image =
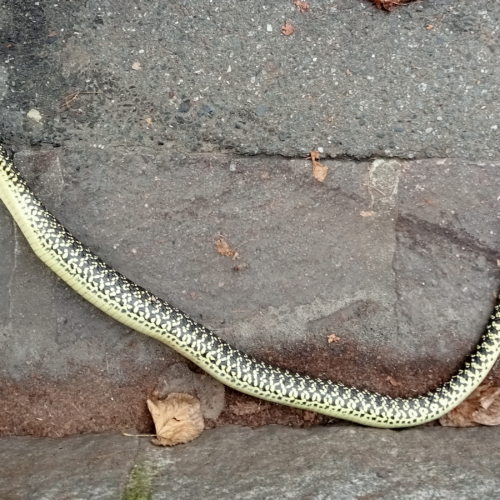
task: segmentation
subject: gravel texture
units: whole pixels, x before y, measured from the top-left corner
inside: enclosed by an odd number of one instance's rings
[[[289,0],[271,2],[242,0],[169,2],[125,0],[94,0],[63,3],[4,0],[0,7],[3,13],[0,71],[0,137],[15,144],[48,142],[56,145],[82,142],[105,146],[134,145],[162,148],[171,146],[186,152],[220,151],[229,150],[248,155],[261,153],[305,157],[312,149],[320,149],[328,157],[454,157],[486,159],[499,156],[499,92],[498,29],[500,2],[488,0],[471,2],[444,0],[416,2],[387,14],[362,0],[315,0],[304,14],[299,12]],[[294,26],[294,34],[285,37],[280,30],[286,20]],[[70,100],[75,91],[91,92]]]

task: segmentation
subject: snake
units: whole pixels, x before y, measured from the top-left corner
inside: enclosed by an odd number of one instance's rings
[[[461,368],[447,381],[427,393],[410,398],[392,397],[362,388],[351,387],[334,381],[311,377],[273,366],[231,346],[220,337],[159,297],[133,282],[104,262],[59,223],[38,199],[4,149],[0,145],[0,197],[36,255],[76,292],[106,314],[130,328],[160,341],[190,360],[220,382],[236,390],[257,398],[346,420],[367,426],[385,428],[400,428],[416,426],[435,420],[454,408],[476,389],[490,371],[500,352],[500,303],[496,305],[487,326],[478,343]]]

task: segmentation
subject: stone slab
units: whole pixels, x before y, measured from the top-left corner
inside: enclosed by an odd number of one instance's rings
[[[321,185],[312,177],[310,162],[272,157],[243,158],[224,155],[159,154],[146,148],[107,151],[96,148],[73,149],[51,148],[24,149],[14,159],[44,203],[76,235],[117,270],[174,304],[233,344],[258,357],[287,368],[399,396],[408,396],[430,389],[451,375],[477,342],[492,310],[499,282],[498,164],[455,160],[375,161],[369,162],[331,161],[327,178]],[[0,251],[5,255],[0,275],[4,285],[0,290],[0,334],[3,414],[2,432],[54,434],[63,425],[66,433],[131,427],[151,428],[143,401],[153,391],[167,366],[183,359],[168,348],[118,324],[77,296],[34,256],[4,208],[0,207]],[[238,253],[237,260],[217,254],[214,242],[222,236]],[[229,413],[236,412],[228,421],[238,421],[238,406],[229,404]],[[337,335],[339,342],[328,343],[328,335]],[[18,413],[25,415],[21,426]]]
[[[305,499],[314,500],[437,500],[483,498],[496,498],[500,485],[498,473],[500,458],[496,444],[500,436],[497,428],[456,429],[434,428],[393,431],[352,427],[319,427],[312,429],[292,429],[275,425],[254,430],[233,426],[206,431],[200,438],[190,444],[164,449],[155,448],[143,437],[141,441],[116,435],[84,436],[61,439],[5,438],[0,441],[0,451],[3,472],[0,478],[0,496],[8,500],[77,498],[81,500],[110,499],[186,500],[196,498],[219,500]]]
[[[20,500],[37,499],[42,500],[83,499],[115,500],[121,497],[129,472],[133,465],[138,448],[136,439],[128,439],[115,435],[101,435],[97,436],[76,436],[69,439],[48,438],[44,439],[21,437],[3,438],[0,442],[0,498],[7,500]]]
[[[279,154],[295,158],[322,147],[325,156],[366,158],[371,156],[426,157],[499,158],[499,61],[497,24],[500,18],[500,3],[489,0],[470,2],[443,0],[416,2],[387,14],[365,0],[315,0],[306,13],[300,13],[290,1],[194,0],[185,3],[129,0],[95,0],[67,3],[38,3],[15,0],[2,4],[2,42],[0,46],[0,138],[17,146],[28,143],[77,144],[81,141],[109,147],[141,145],[158,149],[175,148],[185,152],[232,150],[244,154]],[[286,20],[294,26],[294,34],[287,37],[280,32]],[[89,92],[72,99],[76,91]]]

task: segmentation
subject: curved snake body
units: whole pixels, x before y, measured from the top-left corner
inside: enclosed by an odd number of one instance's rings
[[[346,386],[342,384],[301,375],[266,364],[234,348],[204,327],[193,321],[182,312],[131,281],[107,265],[65,229],[45,208],[36,197],[0,146],[0,197],[24,234],[35,253],[45,263],[76,292],[107,314],[129,327],[161,341],[191,360],[221,382],[237,390],[259,398],[340,418],[371,426],[392,428],[414,426],[436,419],[456,406],[480,384],[495,362],[500,351],[500,311],[498,306],[476,348],[462,369],[448,381],[433,391],[414,398],[393,398],[369,391]]]

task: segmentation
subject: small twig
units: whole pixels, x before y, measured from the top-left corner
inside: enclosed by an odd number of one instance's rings
[[[123,432],[122,435],[129,437],[157,437],[157,434],[131,434]]]
[[[64,103],[60,106],[66,108],[66,111],[70,109],[72,104],[80,94],[102,94],[102,92],[94,91],[77,91],[70,94],[66,95],[64,99]]]

